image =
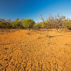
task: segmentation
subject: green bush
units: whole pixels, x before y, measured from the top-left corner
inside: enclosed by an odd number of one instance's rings
[[[17,17],[15,21],[11,21],[11,19],[3,20],[5,19],[0,19],[0,28],[16,28],[14,29],[19,28],[23,28],[28,29],[32,28],[35,29],[39,29],[43,28],[50,29],[54,28],[59,29],[61,27],[62,28],[66,27],[64,28],[67,28],[71,30],[71,20],[69,20],[65,19],[65,16],[62,16],[58,17],[60,16],[54,17],[51,16],[48,20],[44,20],[44,18],[40,17],[42,18],[42,22],[36,23],[35,22],[33,19],[23,19],[19,20]]]
[[[33,27],[34,29],[38,29],[42,28],[42,25],[40,23],[36,23],[36,25],[35,23]]]
[[[64,20],[64,27],[69,29],[70,31],[71,29],[71,21],[66,20],[65,22]]]
[[[21,21],[21,24],[23,28],[32,28],[35,23],[33,20],[34,19],[25,19]]]
[[[10,24],[11,23],[5,22],[0,22],[0,28],[9,28]]]

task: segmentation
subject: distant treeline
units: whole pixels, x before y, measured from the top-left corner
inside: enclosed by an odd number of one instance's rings
[[[16,20],[12,21],[11,20],[11,19],[6,20],[2,19],[0,19],[0,28],[1,28],[5,29],[3,28],[11,29],[19,29],[17,28],[22,29],[36,29],[45,28],[49,29],[56,28],[56,29],[61,28],[66,28],[71,29],[71,20],[70,19],[66,19],[66,17],[64,16],[58,16],[60,15],[53,17],[54,16],[50,16],[47,20],[44,20],[44,18],[42,16],[40,17],[42,21],[42,22],[37,23],[32,19],[23,19],[19,20],[18,17]]]

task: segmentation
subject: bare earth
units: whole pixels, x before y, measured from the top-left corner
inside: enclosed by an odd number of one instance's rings
[[[71,71],[71,31],[65,31],[59,32],[54,29],[53,30],[49,30],[48,34],[49,36],[48,38],[47,34],[47,31],[45,30],[38,31],[32,30],[28,31],[30,30],[18,30],[14,32],[1,32],[0,30],[0,71]]]

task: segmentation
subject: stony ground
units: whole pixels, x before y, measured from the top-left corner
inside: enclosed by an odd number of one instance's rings
[[[54,29],[52,30],[47,31],[45,30],[39,30],[41,31],[33,30],[19,30],[7,32],[1,32],[0,30],[0,71],[71,71],[71,31],[66,31],[58,32],[58,31]]]

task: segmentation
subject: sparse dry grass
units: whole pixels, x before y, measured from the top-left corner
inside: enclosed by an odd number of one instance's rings
[[[6,33],[8,32],[4,33],[6,32],[1,33],[0,31],[0,71],[71,71],[71,32],[68,31],[64,32],[66,31],[59,32],[54,29],[53,30],[49,30],[49,34],[48,32],[49,37],[47,37],[47,31],[45,30],[39,30],[41,31],[34,30],[28,31],[30,30],[19,30],[14,32]]]

